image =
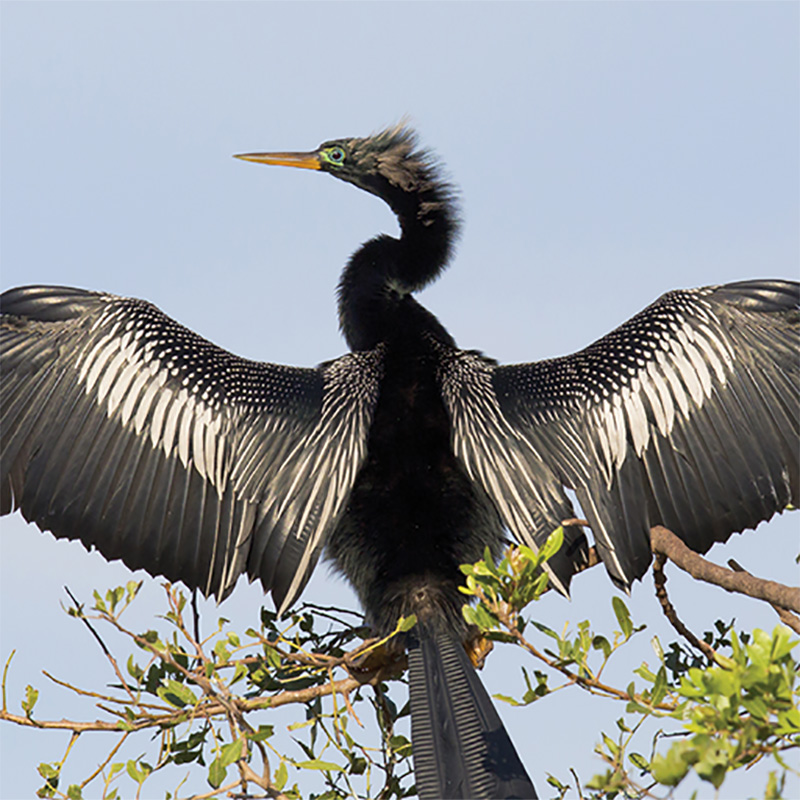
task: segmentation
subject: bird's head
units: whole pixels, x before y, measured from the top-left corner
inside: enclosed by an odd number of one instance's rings
[[[275,152],[242,154],[235,157],[257,163],[296,167],[323,171],[382,198],[397,212],[404,212],[409,196],[420,198],[429,193],[435,193],[443,200],[451,195],[449,186],[438,178],[436,165],[430,154],[417,148],[415,131],[403,123],[369,137],[361,138],[345,138],[327,141],[311,152]]]

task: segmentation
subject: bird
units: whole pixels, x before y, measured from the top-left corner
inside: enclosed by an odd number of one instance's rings
[[[297,600],[322,554],[352,585],[376,634],[391,633],[400,617],[414,615],[418,623],[407,635],[415,785],[421,798],[533,798],[536,790],[464,648],[472,633],[464,620],[461,564],[499,557],[510,538],[537,550],[560,523],[577,515],[568,491],[574,492],[611,582],[627,591],[651,563],[650,528],[664,524],[698,553],[782,511],[800,498],[800,366],[800,283],[791,280],[760,279],[668,292],[615,330],[577,353],[537,362],[503,365],[478,351],[464,350],[415,296],[448,267],[460,229],[457,192],[409,124],[401,123],[367,137],[328,140],[311,152],[253,152],[236,157],[248,162],[317,170],[369,192],[388,204],[398,221],[399,235],[380,234],[361,245],[345,265],[338,284],[338,321],[349,352],[311,369],[240,359],[177,323],[147,301],[73,288],[37,285],[11,289],[0,295],[0,426],[0,514],[20,509],[26,520],[105,555],[224,600],[242,573],[260,581],[282,614]],[[567,595],[572,576],[587,564],[589,544],[581,526],[566,526],[563,547],[545,566],[551,585]]]

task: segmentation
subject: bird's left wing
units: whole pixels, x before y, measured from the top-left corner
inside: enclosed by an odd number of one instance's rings
[[[669,293],[598,342],[573,355],[532,364],[499,366],[478,354],[442,348],[440,384],[453,424],[453,447],[473,479],[489,493],[510,530],[521,541],[538,547],[563,518],[574,516],[564,489],[573,488],[593,531],[599,553],[614,581],[625,588],[647,570],[651,557],[649,530],[654,524],[665,524],[698,553],[800,501],[800,286],[796,282],[760,280]],[[557,585],[563,588],[586,554],[581,541],[568,540],[568,551],[552,564]]]
[[[61,287],[23,287],[0,296],[0,404],[2,431],[0,454],[0,513],[20,507],[25,518],[60,537],[78,539],[109,557],[224,598],[243,571],[261,580],[281,610],[301,592],[319,555],[325,537],[341,513],[366,450],[366,440],[382,369],[381,351],[351,354],[309,370],[241,359],[199,337],[144,301]]]

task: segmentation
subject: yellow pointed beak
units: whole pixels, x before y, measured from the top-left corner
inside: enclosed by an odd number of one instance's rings
[[[235,155],[234,157],[243,160],[261,164],[285,166],[300,168],[319,170],[321,166],[316,152],[299,153],[291,152],[274,152],[272,153],[255,153]]]

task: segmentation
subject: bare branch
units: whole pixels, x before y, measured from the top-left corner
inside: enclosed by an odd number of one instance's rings
[[[659,525],[651,528],[651,540],[653,551],[664,554],[679,567],[699,580],[717,585],[728,591],[747,595],[786,609],[800,613],[800,588],[786,586],[776,582],[757,578],[747,573],[739,573],[714,564],[693,551],[671,531]]]
[[[675,609],[668,597],[666,589],[667,577],[663,569],[664,564],[667,558],[663,553],[656,553],[653,565],[653,574],[656,593],[665,615],[676,631],[687,640],[690,644],[720,666],[724,666],[719,659],[715,650],[692,633],[679,618]]]
[[[790,611],[777,605],[770,603],[783,623],[800,635],[800,619]],[[750,575],[752,575],[733,559],[729,559],[728,564],[734,571]]]
[[[63,586],[65,591],[73,602],[77,617],[84,623],[95,638],[112,667],[120,683],[131,699],[135,704],[135,697],[121,671],[116,660],[109,650],[100,636],[83,613],[80,605],[67,586]]]

